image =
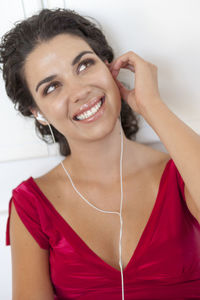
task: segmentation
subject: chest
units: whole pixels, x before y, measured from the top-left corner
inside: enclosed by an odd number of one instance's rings
[[[46,197],[50,200],[57,211],[91,250],[105,262],[116,269],[120,270],[119,263],[119,245],[120,223],[120,218],[118,214],[105,213],[97,210],[84,201],[69,184],[68,189],[56,188],[49,188],[45,191]],[[140,179],[138,175],[137,180],[129,179],[123,184],[123,196],[122,213],[123,223],[122,246],[122,260],[124,269],[129,262],[136,248],[153,209],[158,192],[160,177],[157,181],[153,176],[151,181],[148,176],[143,175]],[[84,197],[92,204],[99,209],[107,211],[119,212],[121,198],[120,189],[120,185],[116,185],[111,188],[108,186],[100,187],[95,186],[85,187],[80,185],[79,190]]]

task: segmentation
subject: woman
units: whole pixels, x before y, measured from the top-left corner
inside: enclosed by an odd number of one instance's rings
[[[50,135],[60,144],[60,151],[65,157],[61,164],[39,178],[28,178],[15,188],[10,201],[7,228],[6,244],[12,246],[13,300],[40,299],[181,299],[200,299],[200,190],[199,185],[200,171],[200,137],[172,113],[160,98],[157,80],[157,67],[143,59],[133,52],[128,52],[113,60],[113,53],[102,32],[93,24],[71,10],[57,10],[43,10],[38,14],[20,23],[3,37],[1,45],[1,59],[7,93],[23,116],[35,116],[37,129],[46,141]],[[159,136],[169,153],[164,153],[133,141],[138,128],[134,112],[142,115]],[[130,91],[116,79],[121,68],[125,68],[135,73],[135,88]]]

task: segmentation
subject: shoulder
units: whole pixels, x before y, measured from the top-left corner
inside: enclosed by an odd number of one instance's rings
[[[35,178],[34,177],[34,181],[37,186],[42,193],[48,200],[54,204],[58,201],[59,201],[63,194],[64,193],[67,198],[68,198],[66,194],[67,193],[69,189],[66,189],[66,184],[68,184],[68,181],[64,177],[62,173],[62,168],[60,164],[54,168],[47,173],[39,177]],[[65,180],[62,179],[64,178]]]
[[[12,197],[16,202],[23,203],[27,203],[30,202],[26,200],[30,200],[32,198],[32,194],[34,194],[34,190],[33,179],[34,178],[30,177],[29,178],[22,181],[15,187],[12,190]]]
[[[169,154],[169,153],[158,150],[144,144],[143,144],[136,142],[131,141],[130,145],[129,146],[129,151],[128,155],[131,162],[131,159],[133,163],[136,167],[138,171],[142,171],[144,170],[147,172],[160,172],[162,169],[171,158]]]
[[[59,164],[55,166],[55,167],[51,169],[46,173],[38,177],[33,178],[35,183],[40,187],[41,186],[50,186],[54,185],[58,180],[59,182],[61,166],[59,162]]]
[[[163,174],[167,166],[168,162],[171,158],[169,153],[163,152],[146,145],[135,142],[131,143],[130,148],[129,160],[131,163],[129,166],[130,172],[129,170],[130,178],[139,185],[146,186],[149,190],[153,191],[154,195],[157,195],[158,190],[161,180]]]
[[[48,275],[49,265],[48,261],[49,259],[49,244],[47,238],[42,231],[36,214],[30,213],[24,205],[20,208],[15,201],[15,205],[10,202],[9,216],[7,225],[6,238],[6,245],[11,245],[12,253],[13,291],[14,299],[18,299],[14,297],[21,294],[20,299],[30,299],[27,293],[33,294],[39,299],[44,299],[44,297],[48,297],[48,299],[53,299],[52,289],[49,274]],[[34,290],[34,287],[36,287],[42,286],[38,290]]]

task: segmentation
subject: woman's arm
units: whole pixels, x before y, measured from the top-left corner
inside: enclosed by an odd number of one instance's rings
[[[141,114],[158,135],[168,151],[185,183],[186,199],[189,206],[193,208],[193,212],[200,223],[200,136],[196,133],[176,116],[165,104],[161,99],[158,88],[157,71],[157,67],[154,65],[144,60],[135,53],[131,51],[121,56],[110,64],[110,69],[115,80],[119,88],[122,97],[132,108],[137,113]],[[135,73],[135,87],[131,90],[126,89],[117,79],[120,68],[125,68],[130,70]]]
[[[145,119],[155,131],[158,135],[165,146],[176,165],[185,183],[185,194],[187,202],[192,206],[196,206],[196,215],[199,222],[200,222],[200,136],[196,133],[176,116],[163,102],[159,101],[158,103],[143,111],[143,115]]]
[[[12,267],[12,300],[54,300],[53,290],[50,278],[49,271],[49,257],[48,250],[41,249],[40,247],[28,231],[22,222],[17,213],[12,201],[10,220],[10,237],[11,245]]]

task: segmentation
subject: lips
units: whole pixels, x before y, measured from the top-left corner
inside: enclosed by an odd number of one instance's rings
[[[83,104],[73,116],[73,119],[76,120],[77,120],[76,116],[83,113],[88,110],[89,110],[99,102],[104,96],[105,95],[100,95],[102,96],[95,97],[88,101],[87,103]]]

